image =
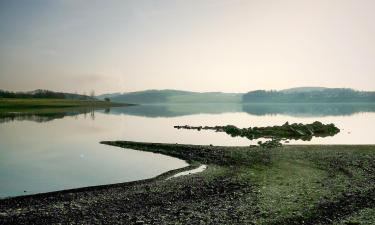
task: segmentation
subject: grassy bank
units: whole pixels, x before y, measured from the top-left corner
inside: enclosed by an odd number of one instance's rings
[[[93,108],[98,107],[102,108],[118,106],[126,106],[129,104],[118,103],[114,103],[105,101],[81,100],[57,99],[22,99],[4,98],[0,98],[0,111],[19,110],[30,110],[34,109],[53,108],[61,108],[84,107],[91,107]]]
[[[65,223],[78,224],[99,224],[103,223],[118,224],[375,224],[375,146],[285,146],[274,149],[264,149],[257,147],[226,147],[126,142],[103,142],[103,143],[121,147],[164,154],[183,159],[195,165],[208,164],[208,169],[201,173],[165,180],[165,176],[156,179],[117,185],[109,185],[103,187],[59,192],[48,194],[0,200],[0,221],[21,224]]]

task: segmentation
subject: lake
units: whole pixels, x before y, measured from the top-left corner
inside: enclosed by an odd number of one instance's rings
[[[132,181],[150,178],[170,170],[188,166],[184,161],[163,155],[113,147],[100,144],[102,140],[125,140],[132,141],[224,145],[246,145],[255,144],[257,140],[251,141],[239,137],[233,138],[226,134],[209,131],[181,130],[173,129],[174,125],[214,126],[231,124],[239,127],[281,125],[288,121],[290,123],[310,123],[316,121],[320,121],[324,123],[333,123],[341,129],[340,133],[332,137],[320,138],[314,138],[309,142],[291,140],[290,144],[375,144],[373,129],[375,122],[375,104],[238,104],[177,104],[173,105],[149,105],[93,110],[86,109],[56,110],[27,113],[0,113],[0,197],[4,197],[46,192],[74,188]]]

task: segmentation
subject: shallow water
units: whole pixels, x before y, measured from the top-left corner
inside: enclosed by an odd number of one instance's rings
[[[174,125],[208,126],[225,125],[231,124],[240,127],[266,126],[281,125],[288,121],[290,123],[311,123],[315,121],[320,121],[324,123],[334,123],[337,127],[341,129],[340,133],[332,137],[328,137],[322,138],[316,137],[309,141],[290,141],[290,144],[375,144],[375,136],[373,133],[373,127],[375,124],[375,104],[272,104],[256,104],[252,105],[230,104],[201,104],[177,105],[150,105],[121,108],[112,108],[109,114],[119,116],[129,129],[124,131],[129,140],[157,142],[196,144],[231,145],[231,146],[242,145],[256,144],[258,140],[249,141],[248,139],[239,137],[234,138],[224,133],[218,133],[206,130],[198,131],[194,130],[174,129]]]
[[[200,165],[200,166],[194,169],[185,171],[178,173],[177,173],[172,176],[168,178],[167,179],[167,180],[182,176],[184,176],[198,173],[203,172],[206,168],[207,170],[207,165]]]
[[[309,142],[291,140],[291,144],[375,144],[373,129],[375,122],[375,106],[370,104],[321,104],[273,105],[205,104],[183,105],[151,105],[120,108],[112,108],[107,110],[50,112],[22,114],[0,114],[0,197],[13,196],[89,186],[131,181],[153,177],[169,170],[183,167],[187,165],[184,161],[163,155],[120,148],[98,144],[104,140],[123,140],[153,142],[197,144],[230,145],[244,145],[255,144],[258,140],[252,141],[239,137],[233,138],[223,133],[217,133],[210,131],[180,130],[174,129],[173,125],[206,125],[210,126],[231,124],[239,127],[281,125],[287,121],[291,123],[310,123],[317,120],[326,123],[333,123],[341,129],[340,133],[332,137],[320,138],[314,138]]]
[[[188,164],[181,160],[159,154],[138,151],[99,144],[101,140],[125,139],[126,124],[116,122],[116,118],[102,113],[95,113],[95,120],[81,115],[74,117],[67,116],[63,118],[41,123],[30,121],[17,121],[0,124],[0,197],[14,196],[90,186],[124,182],[150,178],[173,169],[184,167]]]

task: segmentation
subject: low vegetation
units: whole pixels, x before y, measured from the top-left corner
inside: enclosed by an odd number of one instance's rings
[[[7,98],[0,98],[0,112],[4,111],[15,110],[15,109],[20,110],[29,110],[47,108],[59,108],[82,107],[103,107],[101,108],[116,106],[126,106],[127,104],[118,103],[114,103],[106,101],[92,100],[82,100],[60,99],[29,99]]]

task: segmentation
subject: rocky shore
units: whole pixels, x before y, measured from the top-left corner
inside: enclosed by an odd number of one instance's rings
[[[375,146],[317,146],[286,146],[270,149],[259,147],[227,147],[147,143],[120,141],[101,143],[121,147],[166,154],[188,161],[193,166],[164,174],[152,179],[127,183],[84,188],[51,193],[11,198],[0,200],[0,224],[375,224]],[[187,169],[197,168],[201,163],[209,166],[203,172],[171,179],[166,179],[174,174]]]

